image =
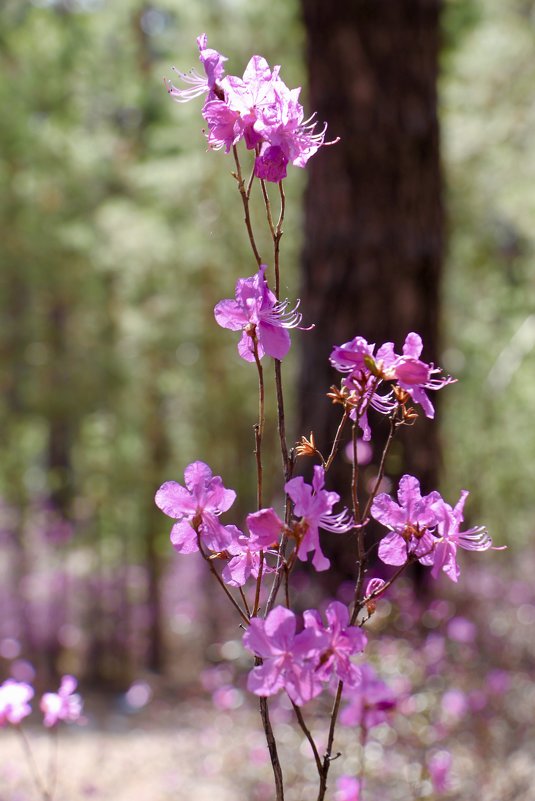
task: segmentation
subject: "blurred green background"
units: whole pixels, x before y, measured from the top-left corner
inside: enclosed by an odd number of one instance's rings
[[[74,575],[113,580],[128,566],[146,568],[144,580],[125,574],[108,609],[101,584],[88,593],[108,622],[151,595],[169,550],[167,522],[153,506],[154,489],[166,478],[181,480],[183,468],[194,459],[206,460],[239,495],[238,517],[254,506],[252,434],[256,405],[256,375],[236,357],[235,340],[216,327],[211,310],[218,299],[231,296],[236,278],[254,272],[241,222],[241,203],[223,153],[206,153],[198,101],[179,107],[169,100],[161,78],[198,65],[195,36],[207,30],[210,44],[229,56],[229,71],[239,73],[254,51],[283,66],[283,77],[290,86],[304,84],[303,35],[296,1],[272,0],[269,6],[240,0],[212,0],[196,4],[178,0],[105,2],[97,0],[5,0],[0,13],[0,184],[0,305],[1,392],[0,399],[2,527],[6,554],[3,608],[12,611],[9,592],[33,601],[64,597],[63,584],[40,591],[26,578],[37,569],[53,572],[66,565]],[[444,41],[440,90],[443,164],[447,190],[448,248],[443,288],[444,368],[460,380],[442,398],[443,490],[453,500],[462,488],[471,489],[470,518],[487,524],[496,541],[522,548],[532,537],[535,509],[535,435],[532,397],[535,387],[534,234],[535,4],[526,0],[448,0],[443,11]],[[287,182],[288,208],[284,239],[287,294],[295,296],[300,248],[302,172],[294,169]],[[48,641],[49,662],[77,635],[68,619],[62,642]],[[3,638],[23,637],[4,625]]]

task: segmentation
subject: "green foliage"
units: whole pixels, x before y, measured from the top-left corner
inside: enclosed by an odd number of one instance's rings
[[[445,478],[453,498],[460,485],[473,490],[469,513],[488,522],[494,536],[514,544],[525,541],[533,531],[535,471],[535,431],[532,420],[535,367],[535,335],[533,263],[535,241],[533,233],[535,157],[532,145],[534,116],[533,89],[535,78],[535,3],[515,0],[479,0],[470,4],[478,23],[466,29],[448,61],[442,87],[443,142],[448,192],[451,242],[445,283],[444,316],[448,346],[445,365],[460,379],[459,384],[450,388],[445,403]],[[460,6],[454,2],[448,4],[446,20]]]
[[[84,530],[123,541],[132,559],[142,557],[147,539],[167,540],[167,523],[152,511],[154,490],[165,477],[181,478],[183,467],[195,458],[204,459],[240,492],[243,513],[255,502],[248,472],[254,467],[252,427],[256,411],[256,378],[236,356],[234,337],[221,334],[210,312],[217,300],[233,294],[235,280],[256,270],[243,232],[235,226],[242,213],[229,156],[206,152],[199,101],[179,107],[170,101],[161,80],[173,64],[184,70],[199,66],[195,37],[206,29],[211,43],[229,56],[231,69],[238,73],[255,51],[285,63],[285,76],[294,83],[300,81],[299,34],[293,3],[276,3],[270,12],[241,0],[195,4],[179,0],[164,0],[157,5],[129,0],[116,4],[75,0],[7,1],[0,17],[0,101],[5,112],[0,123],[0,179],[5,188],[0,204],[0,246],[3,280],[0,290],[0,339],[6,370],[0,407],[0,424],[7,440],[0,468],[0,495],[22,508],[36,498],[51,499]],[[294,202],[300,180],[290,181],[286,250],[292,295],[299,235]],[[267,235],[262,250],[269,262]]]

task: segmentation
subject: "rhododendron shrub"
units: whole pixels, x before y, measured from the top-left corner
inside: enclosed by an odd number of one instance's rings
[[[455,583],[459,578],[458,548],[482,552],[493,546],[485,527],[462,528],[466,490],[453,508],[436,489],[423,496],[417,476],[403,475],[395,499],[381,490],[387,454],[400,428],[416,424],[420,412],[433,419],[435,411],[430,396],[455,380],[424,359],[425,346],[417,332],[408,332],[399,350],[395,343],[370,344],[356,331],[352,341],[333,345],[329,362],[341,374],[340,383],[324,390],[340,415],[337,434],[327,453],[311,432],[291,446],[286,436],[282,364],[291,347],[290,328],[307,331],[315,322],[297,310],[300,302],[280,297],[280,244],[285,211],[284,179],[290,164],[301,168],[326,145],[326,124],[317,132],[314,114],[306,119],[297,90],[286,87],[278,66],[271,69],[263,57],[253,54],[241,77],[226,74],[226,58],[208,45],[205,33],[196,40],[204,73],[178,73],[178,86],[165,82],[171,98],[180,103],[203,97],[202,115],[209,149],[232,154],[252,257],[244,278],[229,273],[229,289],[235,285],[234,298],[220,300],[213,309],[216,323],[240,335],[237,355],[250,364],[258,381],[259,413],[254,425],[257,506],[244,522],[228,517],[236,495],[210,467],[199,460],[185,467],[185,486],[169,480],[156,492],[156,503],[174,522],[170,540],[178,554],[199,554],[238,615],[243,631],[243,645],[252,657],[247,688],[260,699],[260,713],[273,769],[277,801],[284,799],[284,774],[270,717],[268,699],[283,692],[289,697],[297,722],[310,746],[318,778],[317,801],[326,798],[337,723],[357,728],[363,746],[369,730],[386,721],[398,698],[365,657],[369,636],[364,629],[379,600],[412,563],[419,562],[435,580],[443,573]],[[292,574],[299,561],[309,561],[314,571],[327,571],[331,565],[322,548],[322,540],[348,538],[354,546],[354,579],[351,603],[331,599],[323,609],[308,609],[301,614],[292,606]],[[272,507],[264,505],[264,471],[265,397],[270,388],[276,398],[282,465],[280,480],[281,502]],[[369,491],[363,495],[359,475],[359,455],[372,436],[383,440],[381,464]],[[349,509],[340,504],[340,495],[329,486],[329,470],[340,453],[349,454],[352,465]],[[252,192],[258,190],[264,202],[267,225],[273,245],[269,258],[260,253],[249,209]],[[365,788],[363,763],[356,776],[343,776],[329,788],[330,798],[344,801],[363,799]],[[369,525],[372,518],[383,527],[377,558],[394,570],[388,578],[368,576]],[[323,747],[321,751],[305,716],[309,703],[321,710],[321,698],[328,700]],[[431,758],[427,769],[438,792],[447,785],[450,757],[442,752]],[[64,696],[47,706],[48,721],[72,706]],[[279,210],[276,223],[268,184],[277,184]],[[311,483],[298,473],[304,459],[313,460]],[[266,360],[274,360],[274,386],[264,380]],[[249,178],[244,179],[243,157],[248,160]]]

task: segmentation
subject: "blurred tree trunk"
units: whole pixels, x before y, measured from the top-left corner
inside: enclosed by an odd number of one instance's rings
[[[306,30],[311,108],[318,111],[318,119],[328,121],[330,138],[340,136],[340,143],[324,150],[308,163],[308,183],[305,200],[305,242],[303,256],[303,307],[317,327],[306,337],[300,380],[300,432],[314,430],[319,446],[327,450],[336,429],[338,416],[323,396],[329,385],[339,379],[327,363],[332,346],[361,335],[371,342],[394,341],[399,348],[410,330],[423,336],[425,361],[438,362],[439,287],[443,247],[443,218],[437,111],[437,88],[440,0],[398,0],[394,2],[367,0],[330,4],[317,0],[302,0],[302,11]],[[439,451],[437,428],[421,417],[410,431],[404,431],[389,467],[389,475],[414,470],[427,490],[436,482]],[[386,424],[372,419],[374,430],[386,434]],[[331,480],[347,483],[347,473],[338,471]]]

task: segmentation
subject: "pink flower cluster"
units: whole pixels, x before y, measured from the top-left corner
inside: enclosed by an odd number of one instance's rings
[[[442,570],[454,582],[458,581],[459,569],[456,558],[458,547],[474,551],[482,551],[492,548],[492,541],[486,529],[480,526],[461,531],[464,505],[468,492],[462,490],[460,500],[453,509],[436,490],[422,497],[418,479],[404,474],[399,483],[397,504],[387,493],[381,493],[374,499],[371,509],[371,516],[391,531],[380,542],[378,554],[381,560],[389,565],[400,566],[412,558],[427,566],[432,566],[431,576],[436,579]]]
[[[211,469],[204,462],[194,462],[185,469],[185,487],[173,481],[165,482],[156,493],[155,502],[164,513],[177,520],[171,531],[171,543],[179,553],[191,553],[199,550],[199,541],[202,546],[228,560],[222,575],[224,581],[232,586],[242,586],[250,576],[258,577],[261,550],[270,555],[286,526],[271,507],[247,515],[248,536],[234,525],[222,525],[218,518],[221,513],[229,509],[236,497],[235,491],[225,489],[221,477],[213,477]],[[338,494],[324,489],[324,468],[316,465],[312,485],[307,484],[301,476],[286,482],[285,490],[293,502],[295,521],[290,530],[298,540],[297,557],[306,561],[308,553],[313,552],[312,565],[319,571],[327,569],[330,563],[322,552],[319,540],[319,528],[336,533],[345,533],[352,529],[353,521],[346,508],[337,514],[331,511],[340,498]],[[269,572],[271,568],[266,564],[264,569]]]
[[[367,417],[367,411],[370,406],[382,414],[389,414],[394,408],[396,403],[392,389],[382,396],[376,391],[382,383],[386,381],[394,383],[412,397],[413,401],[421,405],[427,417],[434,418],[434,408],[425,390],[437,390],[454,381],[450,376],[438,377],[441,371],[432,364],[425,363],[420,358],[423,347],[421,337],[413,331],[406,336],[401,355],[395,354],[393,342],[384,343],[374,354],[375,346],[359,336],[349,342],[334,347],[330,359],[332,366],[345,375],[342,383],[354,401],[354,408],[351,414],[352,420],[357,420],[363,432],[363,439],[368,442],[372,436]]]
[[[325,142],[326,124],[320,132],[315,132],[316,123],[313,116],[305,120],[302,105],[298,102],[300,88],[290,90],[280,78],[278,65],[272,71],[265,59],[257,54],[251,58],[241,78],[233,75],[225,76],[224,63],[227,59],[215,50],[208,48],[206,33],[196,39],[205,76],[193,71],[187,74],[176,71],[185,87],[181,88],[166,81],[167,91],[175,101],[181,103],[200,96],[206,95],[202,113],[207,125],[208,146],[213,149],[224,149],[227,153],[242,139],[247,148],[255,152],[255,176],[266,181],[278,182],[286,177],[288,163],[302,168],[321,146],[334,143]]]
[[[73,722],[79,720],[82,712],[83,704],[80,694],[75,693],[77,682],[73,676],[67,675],[62,678],[60,687],[57,693],[46,693],[41,697],[40,708],[44,715],[43,723],[47,727],[52,727],[60,721]],[[8,724],[17,725],[32,712],[30,702],[34,695],[34,689],[28,684],[8,679],[0,687],[0,727]]]
[[[364,650],[368,639],[359,627],[349,626],[349,615],[347,606],[334,600],[326,609],[327,626],[316,610],[308,610],[303,614],[304,629],[296,634],[297,622],[295,614],[287,608],[279,606],[272,610],[265,619],[253,618],[243,637],[244,645],[261,661],[249,674],[248,689],[259,696],[271,696],[284,688],[295,704],[302,705],[319,694],[325,684],[340,680],[354,688],[360,683],[360,671],[350,660],[351,656]]]

